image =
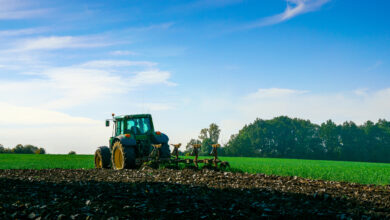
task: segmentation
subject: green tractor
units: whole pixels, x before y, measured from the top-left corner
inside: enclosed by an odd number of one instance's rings
[[[158,161],[169,161],[171,156],[168,143],[169,139],[168,136],[156,130],[155,132],[151,114],[126,115],[120,116],[116,116],[112,113],[113,119],[109,120],[106,120],[106,127],[110,126],[110,121],[113,120],[113,134],[109,141],[109,146],[102,146],[97,149],[95,153],[95,168],[112,168],[117,170],[126,169],[133,169],[138,167],[144,163],[155,159],[157,154]]]

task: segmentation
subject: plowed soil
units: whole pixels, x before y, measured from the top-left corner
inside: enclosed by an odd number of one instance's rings
[[[382,219],[390,219],[390,186],[379,186],[304,179],[297,177],[284,177],[259,174],[234,173],[208,170],[193,170],[189,169],[179,170],[168,169],[158,170],[146,168],[139,170],[66,170],[59,169],[41,170],[0,170],[0,219],[110,219],[144,218],[148,219],[183,218],[210,219],[235,218],[239,219],[278,218],[289,219],[293,218]]]

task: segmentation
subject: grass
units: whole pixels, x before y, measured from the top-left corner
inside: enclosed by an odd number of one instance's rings
[[[306,178],[339,181],[352,182],[366,184],[374,184],[385,185],[390,184],[390,164],[382,163],[353,162],[337,161],[312,160],[292,159],[264,158],[225,157],[222,157],[219,159],[230,162],[231,171],[238,171],[252,173],[261,173],[285,176],[298,176]],[[89,169],[94,167],[93,155],[42,155],[0,154],[0,169],[37,169],[60,168],[69,169],[84,168]]]
[[[250,173],[264,173],[269,175],[273,174],[283,176],[298,176],[306,178],[338,181],[351,182],[366,184],[377,184],[384,185],[390,184],[390,164],[382,163],[355,162],[339,161],[312,160],[294,159],[262,158],[251,158],[229,157],[221,157],[221,160],[229,161],[231,168]]]
[[[90,168],[94,168],[94,155],[56,155],[48,154],[44,155],[26,154],[0,154],[0,169],[38,169],[61,168],[67,169]]]

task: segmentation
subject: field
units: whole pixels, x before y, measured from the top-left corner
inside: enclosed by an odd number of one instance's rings
[[[257,219],[261,218],[310,219],[324,218],[329,219],[383,219],[390,218],[390,182],[389,178],[390,164],[325,161],[285,159],[225,157],[220,158],[231,163],[230,170],[235,172],[218,171],[207,169],[196,170],[192,169],[154,169],[146,167],[136,170],[93,169],[93,155],[34,155],[0,154],[0,215],[0,219],[125,219],[133,218],[162,219]],[[337,182],[328,180],[346,181]],[[370,184],[364,185],[358,183]]]
[[[253,173],[263,173],[268,175],[293,176],[297,176],[306,178],[350,182],[365,184],[374,184],[385,185],[390,184],[390,164],[376,163],[353,162],[335,161],[308,160],[288,159],[263,158],[222,157],[221,159],[229,162],[231,166],[231,170],[235,171]],[[75,169],[90,169],[94,167],[93,160],[93,155],[29,155],[7,154],[0,154],[0,169],[48,169],[52,168]]]

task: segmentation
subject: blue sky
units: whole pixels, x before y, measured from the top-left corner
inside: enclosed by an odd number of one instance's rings
[[[230,0],[156,1],[46,1],[0,0],[0,144],[11,147],[17,144],[36,144],[44,147],[51,153],[65,153],[72,150],[82,153],[92,153],[98,145],[105,145],[112,130],[104,127],[104,121],[113,112],[118,114],[153,113],[156,128],[169,135],[172,143],[180,142],[184,144],[191,138],[197,137],[200,129],[215,121],[222,129],[221,142],[226,144],[231,134],[237,133],[242,126],[253,121],[257,117],[267,119],[281,115],[303,118],[318,123],[331,119],[339,123],[350,120],[362,123],[367,120],[390,119],[390,34],[389,1],[293,0]]]

